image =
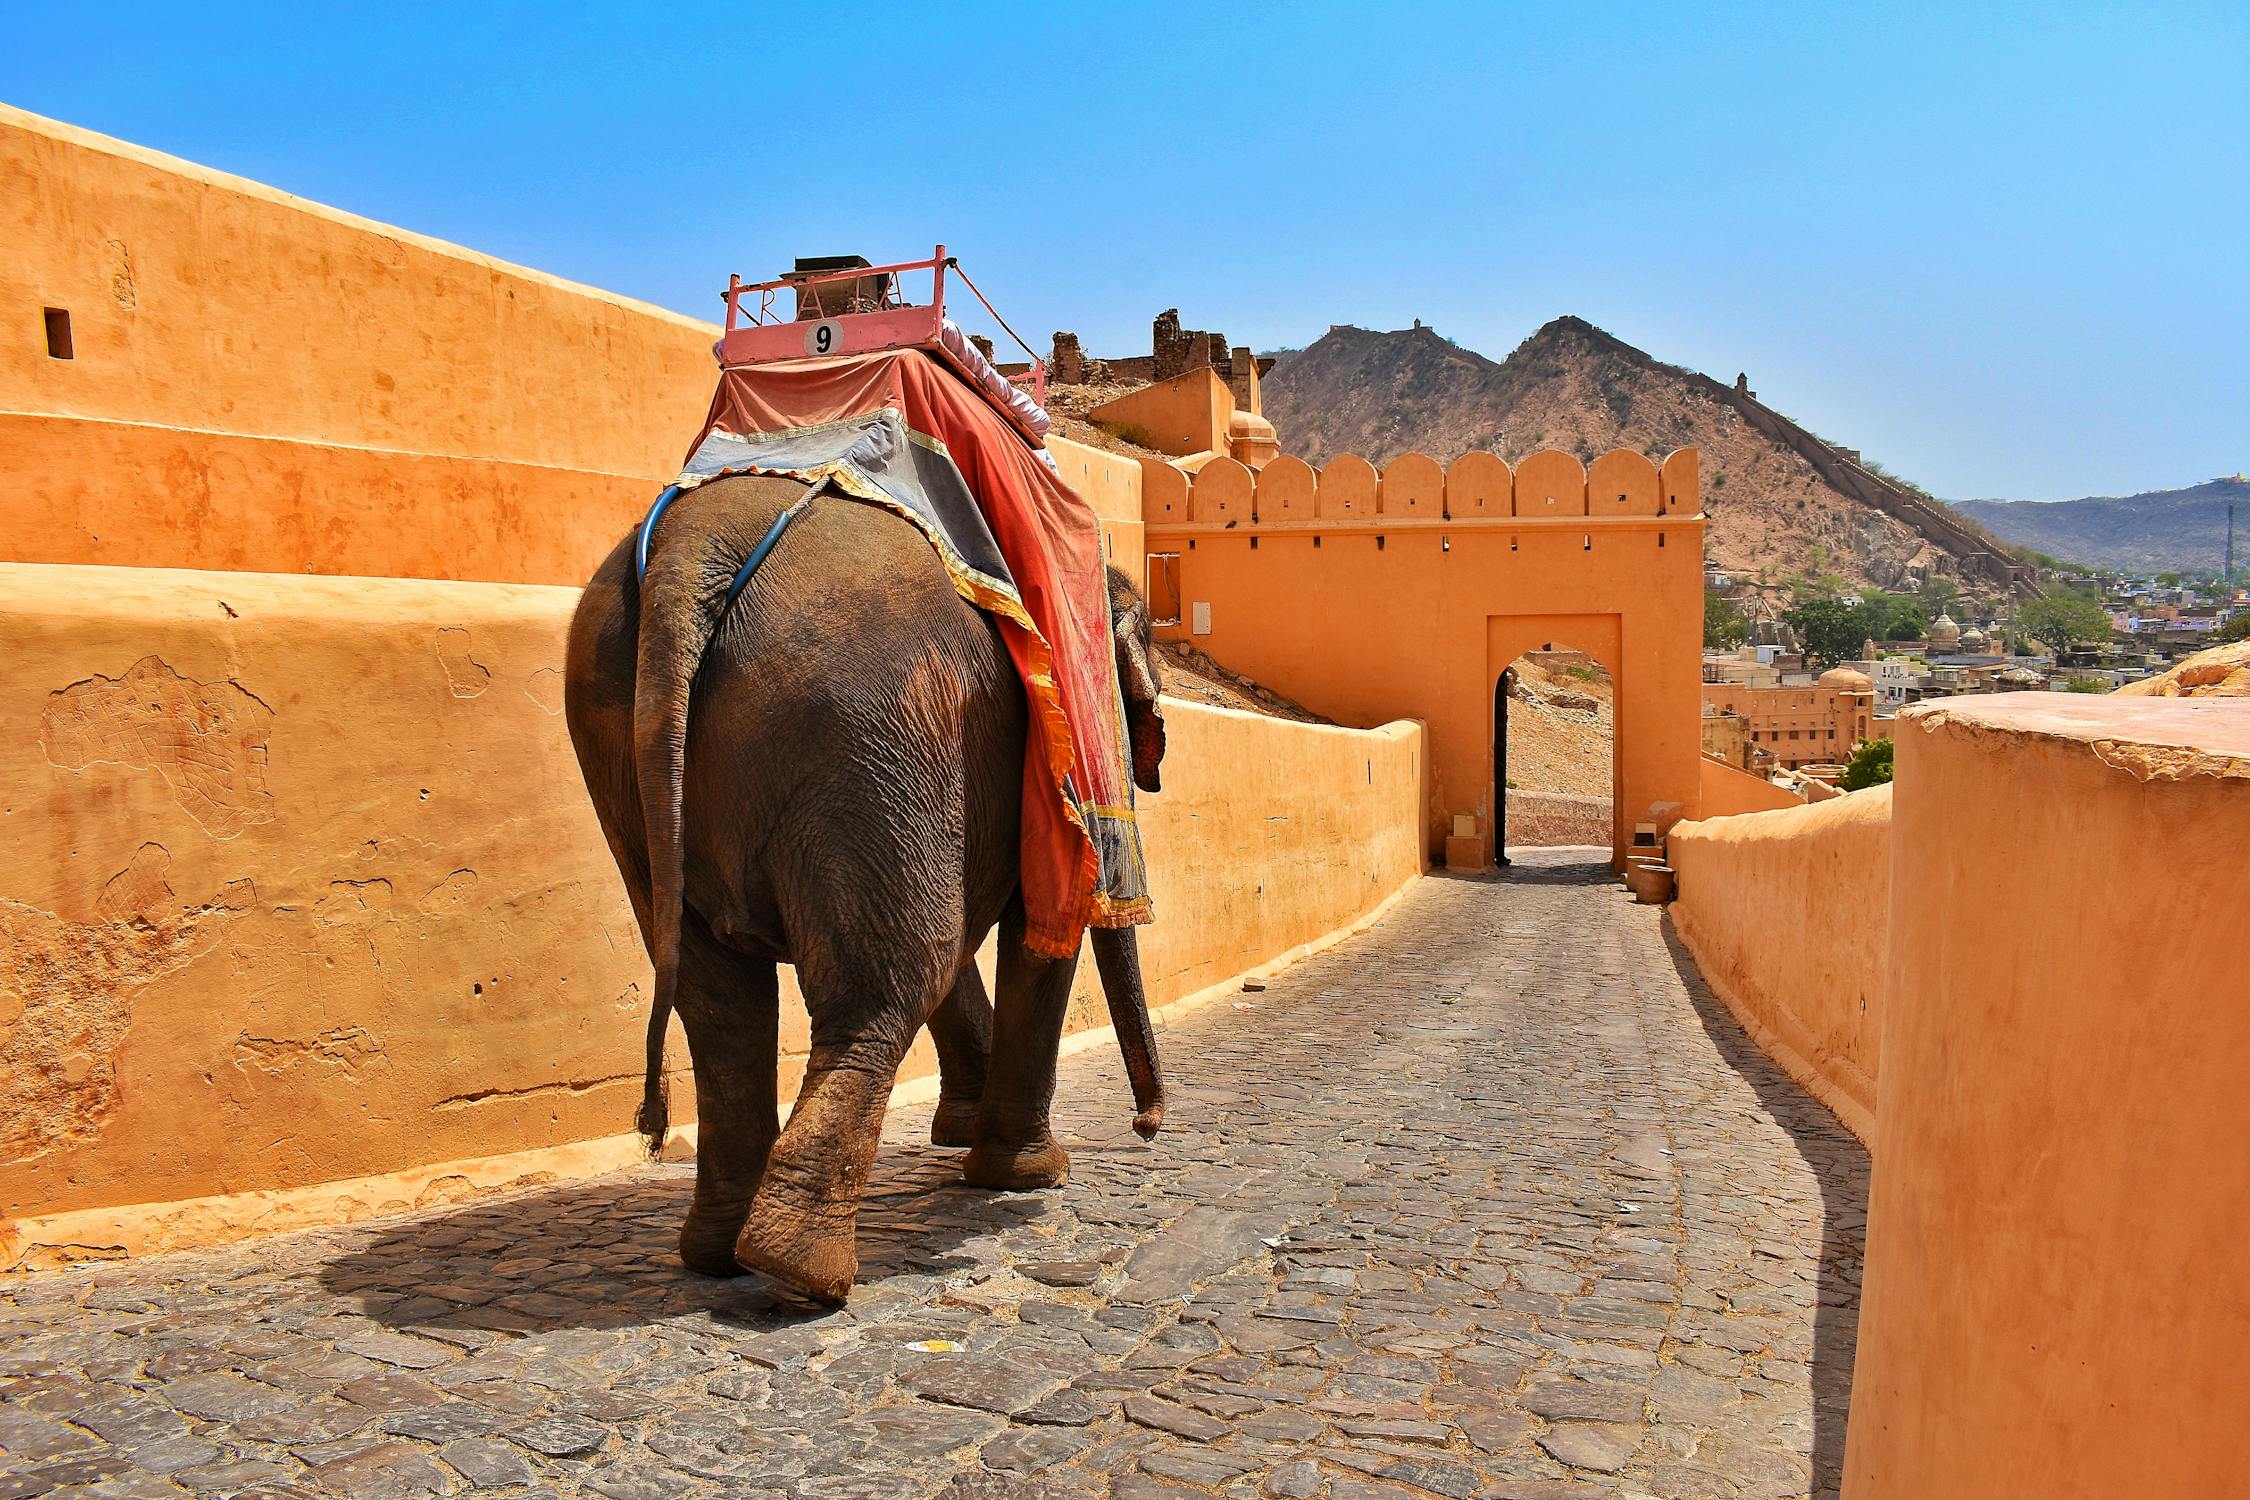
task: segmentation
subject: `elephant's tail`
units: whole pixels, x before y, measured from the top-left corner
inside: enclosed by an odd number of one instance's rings
[[[722,614],[711,574],[724,566],[675,513],[673,544],[652,556],[640,585],[633,727],[635,772],[643,817],[650,882],[650,944],[655,990],[646,1031],[644,1093],[635,1124],[653,1155],[662,1149],[670,1121],[664,1066],[668,1024],[676,1003],[684,902],[683,796],[686,741],[693,681]]]

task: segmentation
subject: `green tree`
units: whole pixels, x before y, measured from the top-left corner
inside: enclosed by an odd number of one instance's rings
[[[1808,663],[1819,668],[1826,668],[1856,657],[1867,638],[1858,610],[1831,596],[1817,594],[1796,604],[1783,616],[1801,640]]]
[[[2024,603],[2015,614],[2017,633],[2058,653],[2078,643],[2107,643],[2114,634],[2109,616],[2099,599],[2089,594],[2061,592]]]
[[[1705,647],[1712,650],[1734,650],[1742,646],[1748,638],[1750,621],[1730,598],[1707,586],[1705,616]]]
[[[1886,738],[1863,742],[1854,752],[1838,779],[1839,786],[1847,792],[1890,783],[1894,772],[1894,743]]]
[[[1961,593],[1957,584],[1951,579],[1942,575],[1932,574],[1924,579],[1916,591],[1916,596],[1927,618],[1933,620],[1943,614],[1947,614],[1961,602]]]
[[[2250,609],[2241,609],[2229,618],[2217,631],[2214,638],[2216,643],[2227,643],[2250,639]]]

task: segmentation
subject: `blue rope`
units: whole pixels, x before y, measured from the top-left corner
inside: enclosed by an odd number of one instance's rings
[[[719,614],[723,616],[736,600],[787,529],[807,508],[815,492],[810,490],[779,515],[735,575]]]

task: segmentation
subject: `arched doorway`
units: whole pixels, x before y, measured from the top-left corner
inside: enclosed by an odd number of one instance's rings
[[[1492,764],[1493,860],[1499,867],[1510,865],[1509,847],[1613,847],[1616,821],[1617,725],[1615,685],[1603,661],[1558,642],[1543,642],[1517,655],[1494,679]]]

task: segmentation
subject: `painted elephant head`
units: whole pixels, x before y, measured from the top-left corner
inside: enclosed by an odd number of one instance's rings
[[[1160,766],[1165,750],[1165,729],[1158,701],[1162,686],[1160,662],[1154,647],[1151,615],[1139,591],[1119,569],[1107,569],[1108,597],[1117,663],[1131,748],[1133,781],[1141,790],[1152,793],[1161,790]]]

